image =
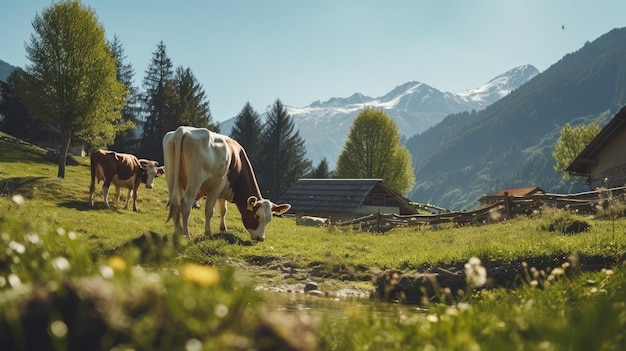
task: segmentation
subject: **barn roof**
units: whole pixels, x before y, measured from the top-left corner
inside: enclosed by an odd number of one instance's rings
[[[537,193],[543,193],[543,190],[538,187],[534,186],[530,187],[525,187],[519,188],[505,189],[500,191],[495,195],[498,196],[504,196],[505,191],[506,192],[512,196],[520,196],[529,195]]]
[[[622,129],[626,127],[626,106],[624,106],[604,127],[599,133],[572,162],[565,170],[573,175],[588,175],[588,167],[597,162],[597,155],[611,140],[616,135],[620,133]]]
[[[408,201],[398,193],[383,183],[382,179],[299,179],[292,187],[285,192],[278,203],[290,203],[292,206],[291,212],[300,211],[306,211],[351,212],[359,207],[374,188],[378,191],[382,191],[386,196],[393,198],[408,205]]]

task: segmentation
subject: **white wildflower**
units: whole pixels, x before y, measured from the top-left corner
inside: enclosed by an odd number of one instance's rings
[[[15,241],[11,241],[9,244],[9,247],[15,252],[19,254],[23,254],[25,251],[25,246],[22,244]]]
[[[50,326],[50,330],[53,335],[58,338],[63,338],[67,335],[68,329],[67,325],[62,321],[59,320],[53,321]]]
[[[485,285],[487,281],[487,273],[485,267],[483,267],[479,258],[475,257],[471,257],[465,265],[466,282],[473,288],[477,288],[481,287]]]
[[[18,205],[23,205],[25,203],[25,199],[22,195],[18,194],[11,196],[12,201]]]
[[[69,271],[70,267],[70,263],[69,262],[65,257],[60,256],[53,259],[52,260],[52,266],[58,271],[62,272]]]
[[[113,269],[110,266],[106,265],[100,265],[99,269],[100,271],[101,276],[105,279],[111,279],[113,278],[115,274]]]
[[[9,273],[8,280],[9,284],[14,288],[15,288],[21,285],[21,279],[15,274],[11,273],[10,275]]]

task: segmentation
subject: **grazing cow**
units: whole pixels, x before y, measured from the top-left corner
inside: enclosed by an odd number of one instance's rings
[[[272,213],[279,215],[287,211],[291,206],[287,204],[277,205],[262,197],[252,168],[246,153],[240,144],[230,137],[212,132],[207,129],[182,126],[173,131],[168,132],[163,139],[163,146],[166,177],[170,196],[168,205],[170,209],[167,220],[173,219],[175,231],[182,230],[183,235],[190,237],[188,220],[193,203],[199,197],[206,196],[205,215],[205,235],[211,235],[210,223],[215,205],[218,201],[221,215],[220,230],[225,231],[226,201],[234,203],[241,214],[243,224],[249,233],[252,240],[263,241],[265,237],[265,228],[272,218]],[[182,214],[182,228],[179,223]]]
[[[116,186],[116,191],[117,199],[119,202],[120,187],[127,188],[128,192],[124,209],[128,209],[128,204],[132,193],[133,203],[133,211],[137,212],[136,202],[138,189],[141,183],[145,184],[146,188],[151,189],[155,178],[164,173],[164,167],[158,167],[158,162],[140,159],[133,155],[98,149],[92,152],[90,156],[91,168],[91,178],[89,204],[94,206],[94,195],[96,182],[104,181],[103,188],[103,194],[104,202],[109,208],[108,191],[111,183]]]

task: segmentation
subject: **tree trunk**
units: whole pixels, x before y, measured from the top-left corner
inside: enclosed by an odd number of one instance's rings
[[[68,151],[71,140],[72,133],[71,128],[68,127],[61,130],[62,139],[59,152],[58,171],[57,177],[61,178],[65,178],[65,169]]]

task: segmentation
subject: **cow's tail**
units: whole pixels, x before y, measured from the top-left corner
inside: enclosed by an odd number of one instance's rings
[[[182,165],[181,159],[182,157],[182,142],[184,135],[184,130],[181,128],[177,128],[170,142],[169,157],[173,156],[173,172],[170,172],[173,178],[172,182],[173,186],[170,190],[170,197],[168,205],[169,207],[169,213],[166,222],[170,219],[173,219],[175,226],[178,226],[180,218],[180,212],[182,193],[182,188],[180,184],[180,175],[183,170],[181,169]]]

